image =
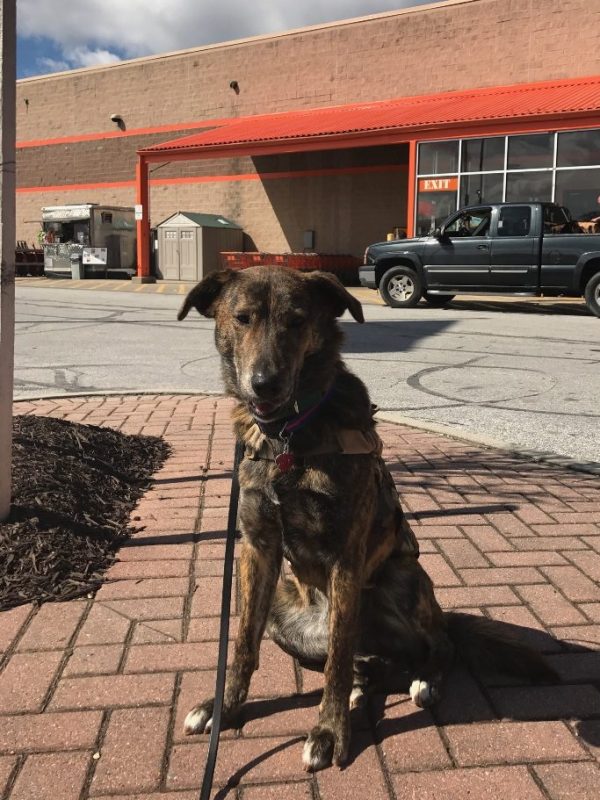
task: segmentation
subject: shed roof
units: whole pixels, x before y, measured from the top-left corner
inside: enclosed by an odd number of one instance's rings
[[[209,214],[198,212],[177,211],[161,222],[157,227],[170,223],[178,216],[184,216],[194,224],[200,227],[227,228],[232,229],[241,229],[241,226],[221,215]]]

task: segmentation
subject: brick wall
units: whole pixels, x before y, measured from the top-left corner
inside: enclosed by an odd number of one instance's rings
[[[240,224],[248,235],[248,247],[273,252],[302,251],[302,231],[314,229],[316,236],[315,246],[320,252],[361,254],[368,243],[382,238],[396,226],[404,226],[406,217],[407,146],[394,146],[338,151],[332,154],[312,153],[264,157],[257,159],[216,160],[169,165],[155,174],[159,178],[203,176],[203,171],[212,168],[217,174],[230,175],[241,174],[244,178],[204,183],[177,183],[153,185],[151,192],[151,224],[155,225],[178,209],[222,214]],[[72,202],[98,202],[127,206],[135,203],[135,188],[128,186],[64,191],[61,187],[18,193],[21,233],[18,238],[34,241],[40,224],[42,206]],[[314,175],[314,170],[327,169],[331,174]],[[310,171],[310,177],[302,176],[305,171]],[[282,173],[293,177],[278,177]]]
[[[18,141],[114,132],[113,113],[121,113],[129,130],[167,124],[183,125],[211,119],[477,87],[592,74],[597,72],[600,47],[600,8],[587,0],[453,0],[447,3],[411,9],[352,21],[133,61],[110,67],[96,68],[19,81],[17,107]],[[399,174],[383,177],[375,172],[370,178],[354,175],[305,180],[306,188],[293,180],[285,191],[283,184],[253,182],[162,186],[152,189],[154,221],[181,207],[223,213],[246,225],[251,236],[271,249],[296,240],[299,228],[310,227],[303,218],[292,231],[292,212],[277,220],[272,201],[293,207],[296,197],[308,197],[322,220],[338,221],[327,239],[334,241],[342,228],[361,248],[375,226],[383,232],[400,221],[407,187]],[[136,148],[146,143],[176,138],[177,132],[106,139],[19,150],[17,176],[20,187],[133,179]],[[18,238],[32,238],[35,226],[25,220],[39,219],[41,204],[80,201],[82,192],[66,191],[18,194]],[[247,159],[244,163],[198,163],[161,169],[161,178],[252,171]],[[87,201],[133,203],[133,189],[107,188],[84,192]],[[351,201],[358,204],[353,224],[347,223],[348,192],[367,192]],[[239,81],[239,96],[228,87],[231,79]],[[383,198],[393,206],[385,209]]]

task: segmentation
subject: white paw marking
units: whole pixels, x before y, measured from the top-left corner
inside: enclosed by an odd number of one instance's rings
[[[351,710],[360,706],[364,703],[364,693],[361,687],[354,687],[352,690],[349,701],[349,706]]]
[[[192,709],[187,715],[184,722],[184,732],[189,735],[198,733],[209,732],[212,725],[212,717],[208,718],[208,712],[203,709]]]
[[[418,707],[425,707],[433,702],[433,694],[430,685],[427,681],[422,681],[416,678],[411,684],[409,691],[412,700]]]
[[[318,755],[313,750],[314,742],[309,738],[304,744],[302,756],[302,761],[305,769],[309,771],[315,771],[322,767],[321,761]]]

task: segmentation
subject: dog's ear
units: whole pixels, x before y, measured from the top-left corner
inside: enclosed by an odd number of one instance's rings
[[[214,305],[225,285],[229,283],[234,277],[236,273],[231,270],[221,270],[212,273],[207,276],[190,291],[184,301],[178,313],[177,318],[180,321],[184,319],[192,307],[195,307],[200,314],[207,317],[214,317]]]
[[[364,317],[361,303],[346,289],[334,274],[326,272],[316,271],[308,274],[307,278],[315,290],[318,296],[320,301],[325,302],[329,305],[335,317],[341,316],[345,310],[349,310],[354,319],[360,323],[364,323]]]

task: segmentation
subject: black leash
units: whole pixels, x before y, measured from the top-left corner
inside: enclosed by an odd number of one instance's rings
[[[244,445],[238,441],[235,448],[232,482],[229,507],[223,577],[217,674],[212,723],[208,752],[202,784],[198,800],[209,800],[212,787],[215,766],[218,751],[225,683],[227,660],[232,579],[239,494],[239,467],[244,454]]]

